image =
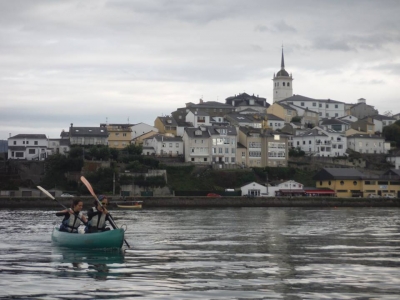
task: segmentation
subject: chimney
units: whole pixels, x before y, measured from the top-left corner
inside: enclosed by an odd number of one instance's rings
[[[70,125],[71,129],[73,127],[73,123],[71,123]]]

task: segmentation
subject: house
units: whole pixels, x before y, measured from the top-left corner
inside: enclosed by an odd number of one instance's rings
[[[131,128],[132,124],[107,124],[101,123],[100,127],[106,128],[108,133],[108,142],[109,148],[113,148],[121,150],[122,149],[131,144],[132,136],[132,130]]]
[[[186,115],[185,119],[186,123],[189,123],[191,128],[192,127],[207,126],[211,126],[211,119],[210,115],[206,112],[202,111],[193,111],[195,112],[189,111]]]
[[[157,129],[157,131],[151,131],[144,133],[141,135],[139,135],[132,139],[131,144],[139,145],[143,145],[145,139],[148,139],[154,136],[155,135],[159,134]]]
[[[28,160],[45,160],[47,157],[48,144],[48,140],[45,134],[19,134],[8,138],[8,158],[15,160],[21,159]]]
[[[287,180],[289,181],[279,182],[272,182],[272,185],[268,185],[267,188],[267,197],[280,196],[303,196],[305,192],[303,188],[304,188],[303,184],[297,182],[293,180]]]
[[[237,95],[229,97],[225,99],[225,103],[234,107],[235,107],[237,112],[245,110],[249,108],[261,113],[265,113],[266,107],[267,109],[270,105],[271,104],[267,103],[266,98],[259,97],[258,95],[256,96],[253,94],[252,96],[247,94],[248,93],[242,93]]]
[[[285,123],[290,123],[293,118],[293,117],[297,116],[297,111],[290,106],[282,102],[274,102],[272,105],[267,108],[267,113],[270,114],[274,115],[284,120]]]
[[[247,195],[253,197],[258,197],[267,195],[267,187],[260,184],[256,182],[251,182],[241,187],[241,190],[242,196]]]
[[[239,142],[245,149],[237,153],[237,160],[238,164],[248,167],[264,167],[268,166],[272,167],[283,166],[287,166],[288,160],[288,139],[286,135],[268,130],[258,128],[246,127],[239,127]]]
[[[366,176],[362,173],[356,169],[350,168],[322,168],[313,178],[316,182],[316,188],[327,188],[335,191],[337,197],[345,198],[352,197],[363,197],[363,180]]]
[[[152,132],[157,133],[158,133],[158,129],[155,127],[142,122],[139,123],[130,125],[131,131],[131,139],[132,141],[136,141],[138,137],[142,137],[146,135],[146,133]]]
[[[375,132],[378,132],[382,133],[384,127],[387,126],[394,124],[396,121],[396,119],[392,117],[383,115],[373,115],[375,116],[371,116],[367,117],[368,121],[374,124],[374,128]]]
[[[388,153],[390,149],[390,142],[385,142],[384,138],[376,135],[370,134],[355,134],[347,136],[347,147],[352,150],[361,153],[377,154],[382,153]]]
[[[306,126],[309,125],[314,126],[318,125],[319,119],[319,113],[316,111],[311,110],[307,107],[304,107],[306,108],[293,104],[289,104],[289,106],[296,110],[297,114],[297,116],[301,117],[301,124]]]
[[[272,114],[267,114],[266,118],[268,127],[275,131],[279,129],[280,130],[285,126],[285,122],[284,119],[281,118]]]
[[[225,115],[225,119],[230,125],[239,127],[240,126],[247,126],[255,128],[262,128],[264,123],[267,116],[256,112],[253,112],[253,114],[247,112],[249,111],[247,110],[246,109],[247,113],[242,112],[238,113],[236,112]]]
[[[175,157],[183,155],[183,142],[181,137],[177,137],[164,135],[160,134],[157,134],[152,137],[145,139],[143,143],[143,148],[142,155],[152,155],[164,157],[166,156],[171,157]]]
[[[172,134],[173,136],[177,136],[177,123],[175,120],[172,116],[160,116],[162,117],[157,117],[155,121],[154,122],[154,126],[158,131],[161,134]]]
[[[211,150],[211,136],[209,132],[206,127],[200,127],[196,128],[192,127],[186,127],[182,138],[184,145],[184,152],[185,162],[190,162],[198,164],[205,164],[209,165],[212,163]]]
[[[363,132],[369,134],[375,134],[375,126],[373,122],[367,118],[363,118],[365,119],[360,119],[357,121],[350,124],[351,128],[359,132]]]
[[[62,131],[61,134],[61,139],[66,139],[70,141],[70,145],[108,145],[108,133],[107,128],[103,127],[74,127],[72,122],[68,132]]]
[[[320,118],[324,117],[325,118],[337,117],[341,117],[345,115],[345,104],[346,103],[330,99],[315,99],[306,97],[299,95],[294,95],[290,97],[282,100],[280,102],[288,105],[293,104],[300,107],[304,108],[308,108],[308,109],[313,111],[318,112]]]
[[[69,139],[48,139],[48,154],[50,155],[59,154],[66,155],[69,153],[70,149],[70,143]]]
[[[338,118],[331,118],[329,119],[321,119],[319,123],[319,126],[326,129],[330,129],[335,131],[344,133],[346,130],[350,129],[351,126],[350,126],[349,122],[344,121]]]
[[[339,132],[335,131],[331,129],[323,129],[319,127],[313,127],[315,128],[306,131],[298,135],[293,136],[293,147],[299,148],[308,154],[318,156],[335,157],[340,156],[344,156],[346,152],[347,148],[347,140],[345,135]]]
[[[352,104],[346,105],[346,113],[347,115],[351,115],[359,119],[362,119],[368,116],[378,115],[378,110],[375,109],[374,106],[368,105],[366,103],[366,99],[362,98],[358,99],[358,100],[356,104]]]

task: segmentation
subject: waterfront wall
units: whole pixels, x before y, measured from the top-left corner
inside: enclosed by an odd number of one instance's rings
[[[143,201],[142,205],[144,209],[148,208],[167,207],[240,207],[400,207],[400,199],[361,198],[326,198],[320,197],[316,198],[310,197],[256,197],[252,198],[242,197],[222,197],[218,198],[200,197],[143,197],[127,198],[123,202],[119,197],[111,198],[111,205],[108,209],[119,209],[115,206],[115,202],[130,204],[131,201]],[[24,208],[28,209],[33,208],[49,208],[62,211],[63,207],[55,201],[48,198],[18,197],[0,197],[0,209],[17,209]],[[93,206],[93,197],[80,197],[84,203],[84,211]],[[72,201],[71,198],[61,198],[57,201],[66,206],[69,207]]]

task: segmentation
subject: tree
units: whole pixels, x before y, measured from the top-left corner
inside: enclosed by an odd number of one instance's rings
[[[299,116],[294,116],[291,120],[291,122],[296,122],[297,123],[301,122],[301,119],[303,119]]]
[[[385,126],[383,129],[382,134],[385,138],[386,141],[393,141],[395,142],[397,147],[400,147],[400,120],[399,120],[395,122],[395,123],[388,126]]]
[[[127,146],[122,150],[125,151],[130,155],[141,155],[142,153],[143,148],[142,145],[139,145],[131,144]]]

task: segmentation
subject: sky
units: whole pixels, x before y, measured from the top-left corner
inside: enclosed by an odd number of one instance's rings
[[[189,102],[198,103],[200,99],[225,103],[226,98],[244,92],[266,98],[268,103],[272,103],[273,75],[280,70],[282,45],[285,57],[285,68],[293,77],[293,93],[316,99],[330,99],[355,104],[359,98],[364,98],[382,114],[386,112],[400,113],[400,0],[367,1],[289,0],[284,1],[254,0],[145,0],[84,0],[80,1],[42,0],[0,0],[0,140],[19,134],[45,134],[50,138],[59,138],[62,130],[68,130],[72,122],[75,126],[98,126],[102,123],[146,123],[153,126],[157,116],[167,115]]]

